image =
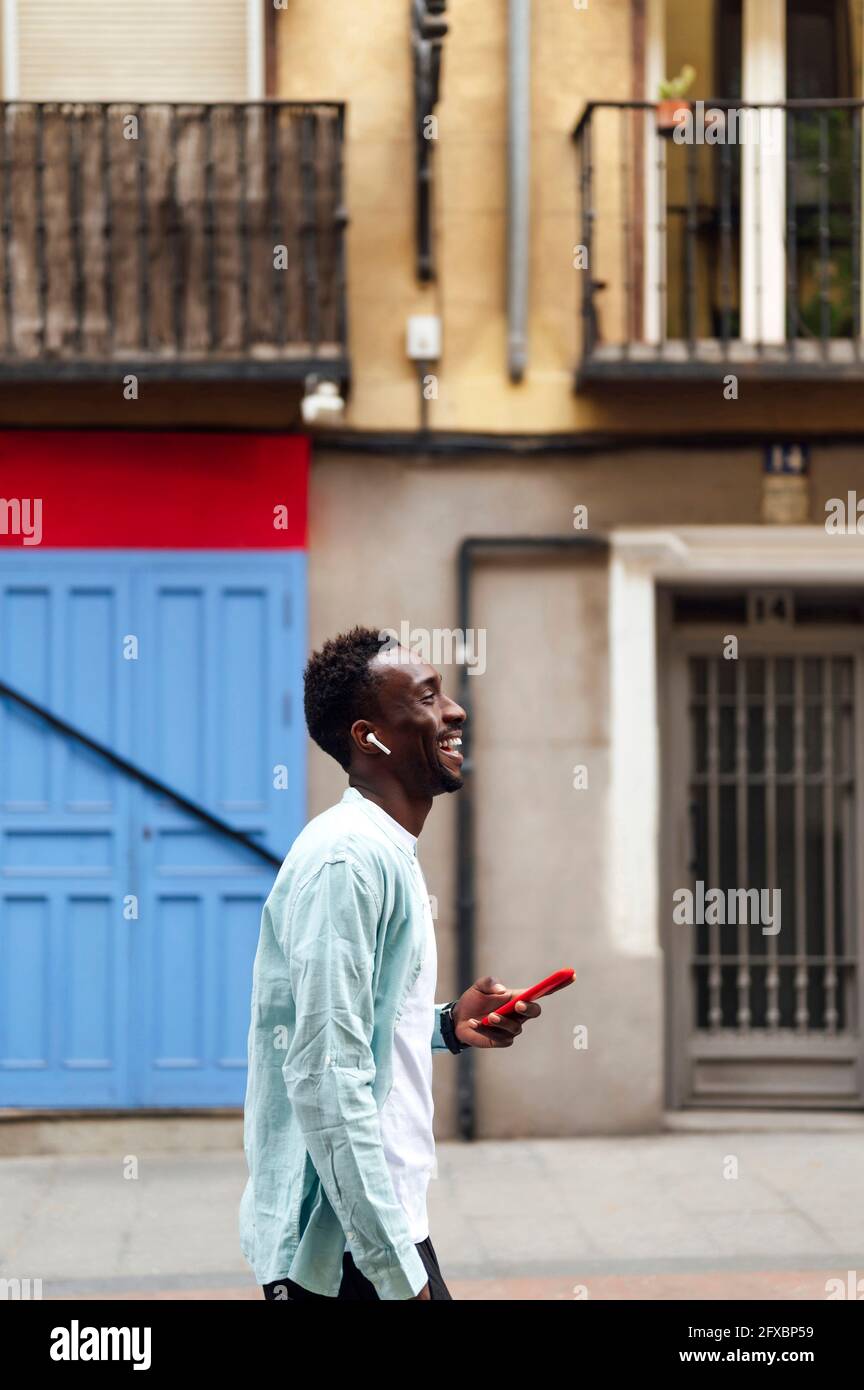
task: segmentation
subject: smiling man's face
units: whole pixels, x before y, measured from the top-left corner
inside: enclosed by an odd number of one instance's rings
[[[395,648],[373,659],[369,666],[376,674],[376,695],[380,713],[373,726],[377,735],[390,750],[389,757],[382,755],[389,773],[394,773],[410,794],[420,796],[456,791],[464,785],[460,772],[462,764],[461,733],[466,717],[465,710],[443,692],[440,674],[433,667],[401,648]]]

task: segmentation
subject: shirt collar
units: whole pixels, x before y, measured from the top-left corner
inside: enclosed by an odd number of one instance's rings
[[[358,789],[349,786],[341,797],[342,802],[356,802],[361,810],[370,817],[399,848],[413,859],[417,858],[417,838],[373,801],[363,795]]]

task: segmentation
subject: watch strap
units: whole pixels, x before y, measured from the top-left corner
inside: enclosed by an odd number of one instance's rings
[[[443,1006],[440,1017],[440,1029],[442,1038],[449,1050],[455,1054],[457,1054],[466,1049],[467,1045],[461,1043],[456,1036],[452,1011],[457,999]]]

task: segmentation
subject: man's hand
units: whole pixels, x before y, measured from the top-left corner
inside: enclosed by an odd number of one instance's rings
[[[502,1006],[524,991],[526,986],[508,989],[491,975],[479,980],[463,994],[454,1006],[452,1013],[456,1036],[461,1043],[480,1048],[509,1047],[521,1032],[523,1021],[541,1016],[540,1003],[519,1001],[511,1013],[500,1018],[494,1012],[496,1005]],[[480,1019],[489,1015],[490,1025],[480,1026]],[[565,987],[566,982],[556,988]]]
[[[412,1301],[421,1300],[431,1301],[431,1296],[429,1283],[427,1279],[427,1282],[416,1296],[412,1296]]]

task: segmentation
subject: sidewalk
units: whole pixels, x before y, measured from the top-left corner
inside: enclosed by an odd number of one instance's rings
[[[826,1278],[864,1278],[864,1210],[859,1177],[864,1168],[864,1126],[812,1130],[673,1132],[655,1136],[438,1145],[439,1171],[430,1188],[431,1235],[453,1298],[472,1299],[824,1299]],[[247,1171],[242,1150],[138,1153],[138,1179],[123,1178],[130,1149],[115,1153],[0,1158],[0,1278],[42,1278],[43,1297],[260,1299],[261,1295],[237,1246],[237,1207]],[[738,1178],[724,1178],[733,1160],[738,1160]]]

